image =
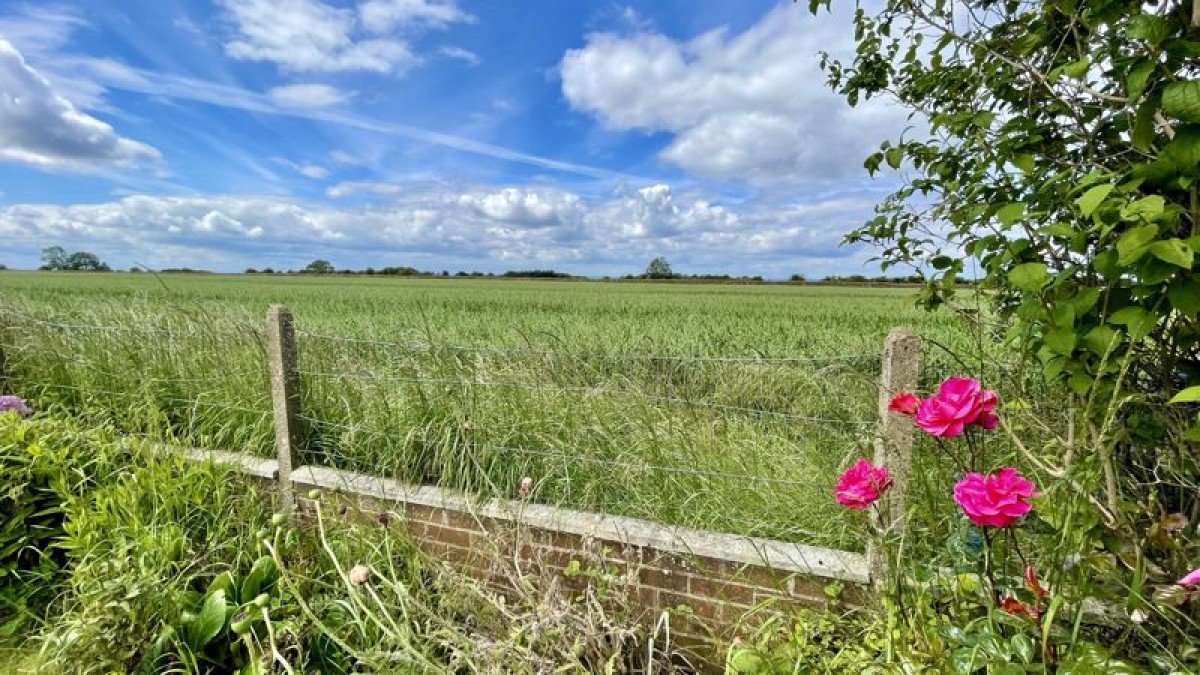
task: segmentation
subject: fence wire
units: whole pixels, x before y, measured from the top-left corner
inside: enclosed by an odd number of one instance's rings
[[[791,356],[713,356],[619,353],[582,353],[562,352],[522,347],[509,347],[503,348],[460,345],[436,345],[427,343],[401,342],[354,338],[297,330],[297,335],[323,341],[386,347],[415,352],[436,352],[440,351],[474,353],[502,356],[524,355],[566,359],[589,360],[650,361],[693,363],[776,364],[798,363],[805,364],[880,360],[881,355],[865,353],[807,357]]]
[[[873,426],[876,422],[800,415],[786,411],[741,406],[694,399],[663,396],[628,390],[619,390],[591,387],[555,387],[508,382],[443,378],[415,378],[369,374],[320,372],[301,370],[300,374],[309,378],[347,379],[420,385],[470,387],[483,387],[529,391],[547,395],[560,394],[580,395],[585,397],[596,396],[623,397],[638,399],[646,402],[738,413],[754,417],[772,417],[791,421],[862,428]]]
[[[472,450],[477,454],[472,458],[477,459],[480,454],[489,453],[514,454],[558,460],[568,463],[580,463],[632,471],[653,472],[768,484],[823,489],[830,488],[831,482],[793,480],[755,474],[717,471],[650,463],[624,461],[558,451],[516,447],[490,443],[463,445],[464,450]],[[377,431],[337,422],[301,415],[297,417],[307,424],[338,429],[351,434],[387,439],[392,437]],[[339,462],[355,465],[370,464],[362,459],[336,452],[327,447],[306,451],[311,455],[321,456]]]

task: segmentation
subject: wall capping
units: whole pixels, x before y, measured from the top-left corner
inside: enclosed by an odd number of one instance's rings
[[[458,511],[476,517],[649,548],[664,552],[708,558],[740,565],[757,565],[783,572],[864,584],[871,581],[867,556],[861,554],[779,541],[668,525],[636,518],[581,511],[546,505],[499,499],[475,500],[459,492],[431,486],[414,486],[379,477],[323,467],[306,465],[292,470],[292,483],[299,488],[319,488],[385,501]]]

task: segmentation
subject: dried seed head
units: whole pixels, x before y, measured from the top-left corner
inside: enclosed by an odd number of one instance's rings
[[[521,498],[525,498],[531,495],[534,485],[534,480],[530,477],[526,476],[522,480],[518,489],[518,493]]]
[[[360,586],[369,582],[371,577],[371,571],[369,567],[360,564],[354,566],[349,573],[349,579],[352,584],[356,586]]]

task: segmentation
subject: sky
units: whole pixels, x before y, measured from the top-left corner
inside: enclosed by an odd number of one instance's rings
[[[788,277],[879,273],[869,248],[840,246],[842,235],[871,216],[873,206],[895,187],[895,175],[869,179],[861,163],[884,139],[898,137],[911,123],[904,110],[878,99],[851,108],[827,87],[817,62],[821,50],[848,56],[853,50],[850,1],[814,18],[803,3],[746,0],[617,2],[417,0],[0,0],[0,265],[35,268],[46,245],[94,252],[115,268],[299,268],[320,257],[340,268],[397,266],[490,272],[539,268],[592,276],[640,273],[654,256],[665,256],[678,272]]]

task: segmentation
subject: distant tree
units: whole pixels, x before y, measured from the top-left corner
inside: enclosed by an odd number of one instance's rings
[[[792,274],[790,278],[791,281],[801,283],[806,282],[806,277],[802,274]]]
[[[303,272],[313,274],[327,274],[335,271],[334,266],[327,260],[318,259],[311,262],[304,268]]]
[[[258,272],[259,271],[254,268],[250,267],[245,269],[244,274],[257,274]]]
[[[71,254],[67,256],[60,269],[72,271],[110,271],[109,266],[102,261],[99,257],[90,252],[80,251]]]
[[[656,257],[647,266],[644,276],[651,279],[669,279],[674,277],[675,275],[671,266],[665,257]]]
[[[274,269],[270,267],[265,267],[267,268],[263,268],[262,273],[265,274],[272,274],[276,273]]]
[[[444,270],[440,273],[442,277],[448,277],[450,276],[450,272],[448,270]]]
[[[41,269],[46,270],[56,271],[65,269],[66,261],[68,256],[66,251],[63,247],[55,245],[47,247],[42,250],[41,257],[43,264]]]
[[[137,274],[139,273],[143,273],[143,272],[142,268],[136,265],[129,267],[129,273],[133,273]]]

